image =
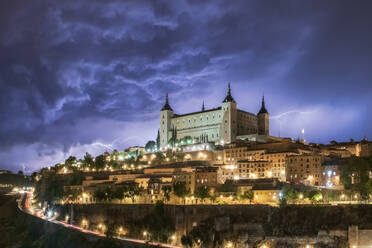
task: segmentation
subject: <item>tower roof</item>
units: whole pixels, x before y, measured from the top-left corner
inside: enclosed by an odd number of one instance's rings
[[[265,106],[265,104],[264,95],[262,98],[262,105],[260,110],[258,114],[263,114],[267,113],[268,115],[268,112]]]
[[[166,100],[164,105],[162,109],[161,110],[161,111],[166,110],[168,110],[172,111],[174,110],[170,107],[168,97],[168,92],[166,95]]]
[[[235,101],[232,96],[231,94],[230,81],[228,84],[228,90],[227,95],[223,101],[224,102],[234,102],[235,104]]]

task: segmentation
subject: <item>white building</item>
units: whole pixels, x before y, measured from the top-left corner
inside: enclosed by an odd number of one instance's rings
[[[166,98],[166,102],[160,112],[160,148],[164,149],[168,146],[168,142],[173,138],[178,140],[184,137],[189,136],[193,139],[194,143],[200,143],[213,142],[221,144],[225,144],[233,142],[240,136],[256,136],[260,135],[269,136],[269,115],[265,107],[264,97],[261,108],[257,115],[238,109],[236,103],[231,94],[230,84],[228,84],[228,92],[220,107],[208,110],[204,109],[204,103],[201,111],[179,115],[175,113],[169,104],[167,93]]]

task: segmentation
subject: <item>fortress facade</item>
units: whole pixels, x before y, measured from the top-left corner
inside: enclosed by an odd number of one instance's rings
[[[227,144],[233,142],[238,138],[246,138],[256,140],[257,137],[262,136],[266,137],[269,136],[269,115],[265,105],[264,96],[262,99],[262,105],[257,115],[237,108],[237,104],[231,94],[230,84],[228,84],[228,89],[227,94],[220,107],[211,109],[205,109],[203,104],[201,111],[183,114],[176,114],[170,106],[167,93],[164,105],[160,112],[160,127],[159,131],[160,143],[160,148],[163,149],[167,148],[169,142],[172,138],[179,139],[189,136],[193,139],[194,143],[201,143],[214,142],[220,144]]]

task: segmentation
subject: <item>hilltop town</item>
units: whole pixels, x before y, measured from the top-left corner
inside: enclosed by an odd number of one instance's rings
[[[169,103],[168,94],[160,114],[160,126],[156,140],[147,142],[144,147],[136,146],[120,151],[115,150],[93,157],[88,153],[81,159],[72,156],[57,165],[42,169],[39,173],[34,173],[39,202],[78,203],[86,204],[100,202],[133,203],[154,203],[159,200],[167,204],[236,204],[255,203],[276,205],[290,201],[300,203],[329,201],[338,202],[357,202],[363,200],[369,200],[371,191],[370,166],[368,162],[372,154],[372,142],[367,140],[342,142],[333,141],[328,144],[306,144],[305,140],[275,137],[269,134],[269,114],[263,97],[261,107],[257,115],[238,109],[229,84],[226,97],[219,108],[206,110],[203,103],[201,111],[181,115],[175,114]]]

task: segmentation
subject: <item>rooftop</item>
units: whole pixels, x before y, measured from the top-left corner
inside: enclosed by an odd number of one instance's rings
[[[221,107],[216,107],[218,108],[209,109],[207,110],[194,112],[183,114],[179,115],[181,114],[174,114],[174,116],[175,118],[180,117],[188,116],[189,115],[200,114],[214,111],[221,110]]]
[[[210,166],[210,163],[207,161],[187,161],[183,162],[178,162],[169,164],[165,164],[156,166],[149,167],[144,169],[157,169],[174,168],[178,168],[193,167],[197,167]]]

